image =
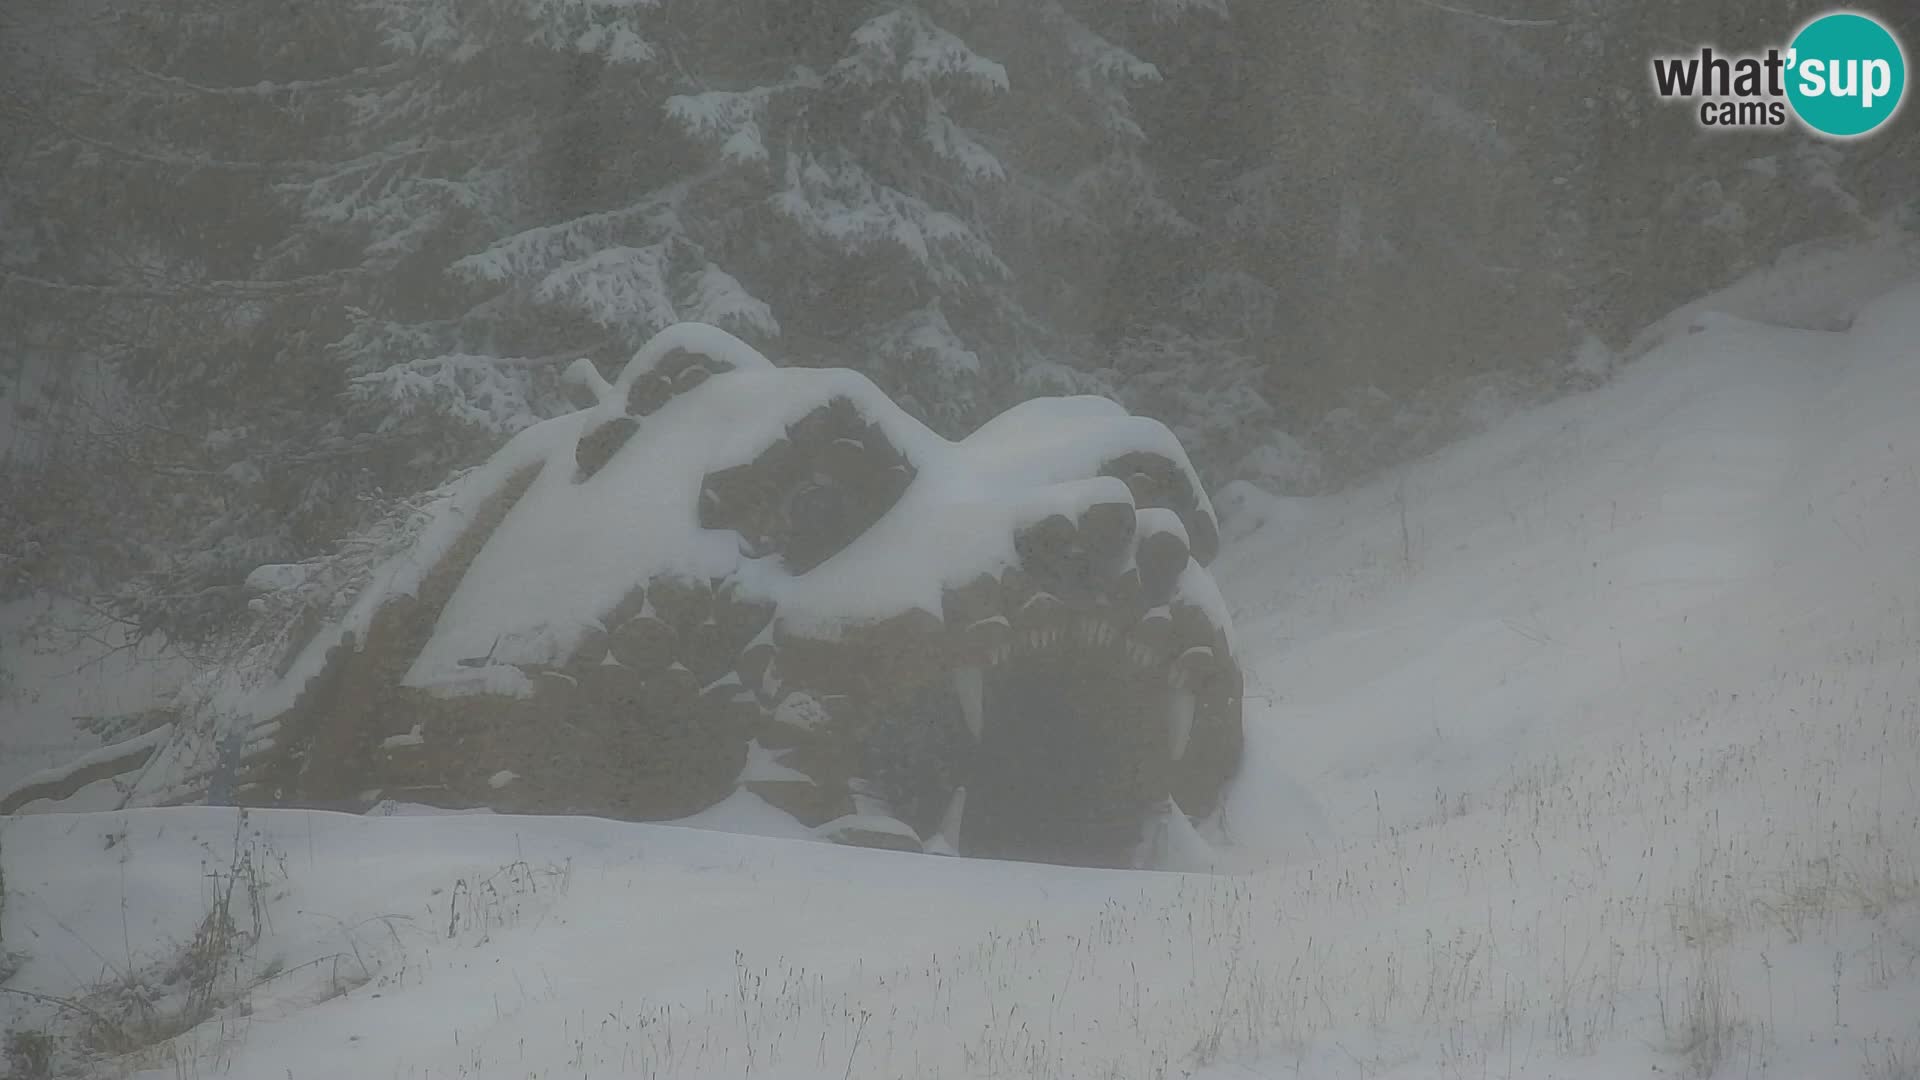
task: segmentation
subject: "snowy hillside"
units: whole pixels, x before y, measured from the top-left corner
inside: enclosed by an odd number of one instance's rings
[[[0,948],[23,954],[0,1002],[0,1026],[88,1039],[95,1050],[145,1048],[96,1066],[100,1075],[277,1077],[1204,1077],[1910,1077],[1920,1074],[1920,636],[1920,278],[1780,328],[1695,306],[1605,387],[1525,414],[1364,488],[1326,499],[1276,500],[1239,486],[1221,494],[1228,540],[1214,571],[1234,612],[1247,678],[1248,763],[1227,797],[1214,876],[1093,871],[901,855],[665,826],[481,815],[368,817],[205,808],[20,816],[0,824],[7,894]],[[209,1018],[178,1035],[180,1012]]]

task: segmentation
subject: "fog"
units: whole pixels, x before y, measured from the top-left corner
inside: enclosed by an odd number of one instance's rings
[[[0,12],[0,1060],[20,1076],[288,1074],[334,998],[390,987],[423,1031],[481,1032],[468,1059],[389,1032],[371,1070],[319,1053],[311,1075],[1566,1075],[1836,1067],[1786,1050],[1785,1002],[1721,995],[1802,928],[1727,915],[1746,901],[1712,893],[1717,859],[1756,882],[1792,878],[1828,953],[1900,941],[1857,985],[1787,960],[1783,978],[1857,1022],[1842,1058],[1868,1076],[1907,1076],[1920,1032],[1895,1020],[1913,995],[1912,800],[1876,782],[1872,812],[1850,812],[1833,848],[1885,871],[1810,884],[1825,786],[1912,758],[1911,683],[1886,658],[1913,644],[1893,538],[1911,510],[1920,133],[1905,85],[1920,17],[1906,3],[1834,11],[1803,0],[13,0]],[[847,974],[843,997],[811,990],[735,1013],[663,1011],[680,1053],[503,1049],[522,1029],[462,1012],[427,957],[490,946],[497,930],[516,978],[558,948],[582,979],[617,978],[535,929],[549,914],[588,926],[627,889],[752,911],[773,938],[690,922],[692,950],[842,977],[828,953],[780,951],[815,927],[878,972],[925,959],[880,897],[943,912],[935,965],[984,963],[1008,1002],[952,1001],[938,978],[881,1056],[865,1024],[886,994]],[[1485,958],[1563,906],[1602,904],[1591,927],[1684,895],[1712,931],[1593,931],[1620,958],[1603,990],[1570,945],[1497,970]],[[1005,1009],[1081,977],[1118,986],[1120,967],[1210,919],[1130,1000],[1024,1026]],[[1537,861],[1498,925],[1454,925],[1495,886],[1459,868],[1529,832]],[[402,933],[306,937],[270,912],[381,920],[411,903],[447,926],[430,950]],[[1830,732],[1783,703],[1838,678],[1880,741]],[[138,878],[116,901],[127,922],[90,908],[106,853]],[[1405,985],[1413,926],[1462,950]],[[360,887],[313,884],[350,873],[357,852],[414,866]],[[1029,932],[1036,959],[1001,985],[985,957]],[[596,1015],[614,983],[525,998]],[[1655,888],[1615,874],[1625,847],[1661,854]],[[607,852],[669,850],[671,887]],[[1353,919],[1393,891],[1409,937]],[[278,973],[365,950],[323,985]],[[1085,1047],[1124,1017],[1134,1041],[1100,1056]],[[317,821],[333,852],[287,868]],[[1270,926],[1300,897],[1305,944]],[[1665,952],[1713,939],[1684,979]],[[748,877],[709,889],[698,868],[726,863]],[[746,1000],[736,971],[688,977]],[[572,893],[575,864],[622,884]],[[947,1045],[956,1006],[982,1042]],[[1591,859],[1590,897],[1557,859]]]

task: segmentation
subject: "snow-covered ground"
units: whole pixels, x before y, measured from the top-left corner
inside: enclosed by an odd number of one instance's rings
[[[0,825],[7,893],[3,946],[27,954],[0,1003],[18,1025],[140,1040],[198,994],[212,1017],[181,1036],[100,1069],[153,1077],[1195,1077],[1912,1077],[1920,1075],[1920,425],[1920,279],[1875,275],[1842,310],[1805,302],[1789,330],[1694,306],[1606,387],[1532,411],[1357,491],[1317,500],[1273,500],[1245,488],[1222,493],[1230,540],[1214,570],[1234,610],[1249,677],[1249,761],[1226,806],[1218,875],[1122,873],[912,856],[678,827],[481,815],[372,817],[201,809],[21,816]],[[146,986],[147,1007],[90,989]],[[750,807],[711,820],[750,830]]]

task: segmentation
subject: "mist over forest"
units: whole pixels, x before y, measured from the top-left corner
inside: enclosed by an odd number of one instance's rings
[[[1861,236],[1911,218],[1920,153],[1910,123],[1858,142],[1821,141],[1796,128],[1718,134],[1650,91],[1649,57],[1710,44],[1732,51],[1775,46],[1819,6],[1788,0],[1558,0],[1483,7],[1414,0],[1324,3],[1219,0],[834,2],[775,0],[341,0],[283,3],[16,0],[0,19],[0,590],[58,589],[127,624],[189,643],[232,626],[248,569],[328,551],[538,419],[572,408],[558,375],[582,355],[610,374],[663,325],[702,320],[733,331],[785,365],[854,367],[949,438],[1035,394],[1101,393],[1173,427],[1210,485],[1243,478],[1281,495],[1329,491],[1543,397],[1592,384],[1629,352],[1635,330],[1809,239]],[[1890,26],[1913,30],[1916,14],[1893,4]]]
[[[1846,13],[1799,0],[0,0],[0,1075],[21,1080],[601,1076],[711,1080],[1245,1080],[1250,1077],[1920,1078],[1920,580],[1920,118],[1911,81],[1920,2],[1874,0]]]

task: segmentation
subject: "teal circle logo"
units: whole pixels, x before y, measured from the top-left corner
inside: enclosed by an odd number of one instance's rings
[[[1848,12],[1825,15],[1807,24],[1790,44],[1787,96],[1797,116],[1815,131],[1838,139],[1865,135],[1886,123],[1898,111],[1906,86],[1906,60],[1899,42],[1887,28],[1868,16]]]

